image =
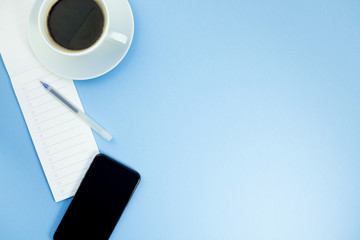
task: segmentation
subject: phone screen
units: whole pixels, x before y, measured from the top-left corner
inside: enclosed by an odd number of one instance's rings
[[[108,239],[137,186],[140,180],[140,174],[103,154],[98,154],[94,159],[83,179],[74,197],[67,210],[54,235],[54,240],[65,239]]]

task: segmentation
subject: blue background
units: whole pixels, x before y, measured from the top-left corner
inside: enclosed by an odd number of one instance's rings
[[[278,1],[192,1],[149,1],[131,0],[135,23],[134,41],[125,59],[111,72],[96,79],[75,82],[84,107],[88,113],[104,125],[115,137],[109,144],[94,133],[99,150],[140,171],[143,180],[114,231],[111,239],[137,240],[141,239],[172,240],[195,239],[298,240],[360,240],[360,15],[360,2],[356,0]],[[0,63],[0,129],[0,239],[48,239],[54,232],[71,200],[54,203],[3,63]]]

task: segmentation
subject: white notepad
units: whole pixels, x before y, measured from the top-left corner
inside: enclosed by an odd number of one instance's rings
[[[50,84],[75,104],[82,109],[80,100],[72,80],[62,78],[51,73],[40,64],[31,51],[27,36],[27,27],[30,13],[34,0],[22,0],[12,1],[0,1],[0,51],[11,80],[17,98],[43,169],[55,200],[60,201],[74,195],[94,156],[99,152],[90,128],[79,119],[68,109],[59,102],[40,84],[39,79]]]

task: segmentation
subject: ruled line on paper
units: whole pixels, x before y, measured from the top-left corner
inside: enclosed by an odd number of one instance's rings
[[[80,182],[80,180],[78,179],[74,180],[76,181],[72,181],[68,183],[60,185],[63,187],[68,186],[66,185],[74,184]]]
[[[83,172],[87,170],[87,168],[82,168],[82,169],[74,171],[60,177],[57,177],[58,180],[63,179],[65,177],[67,177],[71,175],[75,174],[79,172]]]
[[[61,116],[68,115],[69,115],[69,112],[63,112],[65,113],[61,113],[54,116],[46,119],[40,122],[38,122],[34,125],[39,125],[52,120]]]
[[[75,129],[79,127],[81,125],[78,125],[71,128],[68,128],[65,130],[59,133],[54,134],[49,136],[45,138],[43,138],[44,141],[54,137],[58,137],[56,136],[66,133]]]
[[[57,160],[55,161],[57,162],[66,160],[74,156],[78,155],[87,151],[89,149],[85,149],[85,150],[75,153],[73,153],[67,156]]]
[[[78,122],[77,120],[78,120],[75,116],[74,118],[64,122],[62,122],[58,124],[47,128],[42,130],[42,134],[43,133],[48,130],[51,129],[56,128],[54,127],[59,127],[60,125],[64,125],[66,123],[73,122],[71,121]]]
[[[64,169],[69,168],[67,167],[72,167],[72,166],[80,164],[85,162],[89,160],[85,159],[84,159],[70,164],[68,165],[63,166],[60,168],[53,169],[53,172],[58,172],[63,170]]]
[[[33,117],[36,117],[34,118],[38,117],[43,114],[48,114],[49,112],[56,111],[60,111],[58,110],[63,108],[65,107],[60,105],[58,106],[57,106],[48,110],[40,112],[37,112],[33,111]]]
[[[53,147],[56,145],[60,144],[67,141],[71,139],[74,139],[75,137],[79,137],[83,134],[77,134],[77,135],[69,137],[60,141],[58,141],[50,145],[46,145],[45,149]]]
[[[82,142],[75,144],[74,144],[69,147],[62,149],[59,150],[55,152],[53,152],[50,154],[48,155],[50,156],[57,155],[55,154],[61,153],[67,150],[71,149],[75,147],[79,147],[77,146],[82,145],[86,143],[84,140],[83,142]]]

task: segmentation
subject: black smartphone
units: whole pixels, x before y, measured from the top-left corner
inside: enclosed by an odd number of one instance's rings
[[[54,240],[88,239],[100,240],[109,238],[125,208],[140,181],[140,177],[139,173],[103,154],[98,154],[94,159],[83,179],[74,197],[67,210],[54,235]]]

